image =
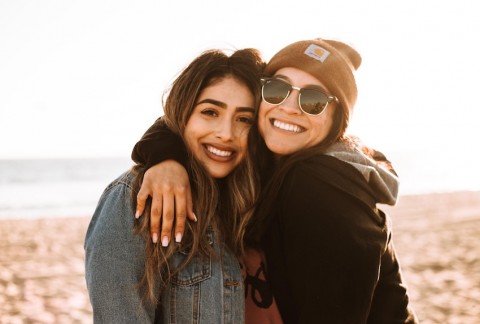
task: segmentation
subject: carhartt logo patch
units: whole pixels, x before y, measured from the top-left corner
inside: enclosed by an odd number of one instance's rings
[[[323,63],[327,58],[330,54],[331,53],[327,50],[317,45],[313,44],[312,44],[305,50],[304,54],[305,54]]]

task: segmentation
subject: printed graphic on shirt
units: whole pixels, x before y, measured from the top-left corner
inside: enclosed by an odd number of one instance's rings
[[[261,262],[259,267],[256,272],[253,276],[247,272],[245,280],[245,296],[247,297],[249,293],[255,305],[261,308],[267,308],[271,306],[273,301],[273,295],[265,279],[265,266],[263,262]]]

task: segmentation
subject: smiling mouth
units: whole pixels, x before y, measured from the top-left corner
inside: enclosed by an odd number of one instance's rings
[[[304,131],[305,130],[301,127],[297,125],[291,124],[286,123],[275,119],[271,119],[271,121],[270,121],[273,127],[286,131],[295,133],[299,133]]]
[[[206,145],[206,148],[208,152],[216,156],[223,158],[227,158],[233,155],[233,151],[225,150],[221,150],[215,147],[208,145]]]

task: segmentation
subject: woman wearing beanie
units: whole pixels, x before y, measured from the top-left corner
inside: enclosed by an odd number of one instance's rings
[[[391,225],[388,215],[377,208],[378,203],[395,204],[398,193],[398,179],[389,162],[381,153],[363,146],[357,139],[344,135],[357,98],[357,89],[354,74],[362,60],[356,49],[339,41],[316,39],[293,43],[279,51],[265,67],[258,121],[258,128],[267,150],[256,154],[263,187],[247,232],[248,244],[263,250],[266,258],[266,274],[284,323],[418,323],[409,305],[409,300],[392,240]],[[173,140],[171,135],[152,129],[149,135],[137,144],[132,155],[134,159],[149,161],[150,165],[167,159],[159,155],[154,157],[145,153],[150,145],[161,145],[162,149],[156,152],[166,152]],[[144,182],[144,192],[157,196],[159,185],[155,175],[170,168],[160,163],[152,168],[151,177]],[[164,209],[165,216],[172,212]],[[185,201],[185,195],[178,194]],[[170,167],[175,163],[168,161]]]

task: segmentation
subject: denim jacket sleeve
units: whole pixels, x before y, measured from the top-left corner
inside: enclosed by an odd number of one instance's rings
[[[145,242],[141,237],[133,233],[134,225],[134,208],[132,200],[132,189],[128,178],[133,176],[127,172],[107,187],[100,199],[87,231],[85,242],[86,264],[86,281],[90,299],[93,309],[94,323],[153,323],[155,315],[155,306],[151,306],[142,302],[143,293],[137,287],[143,274],[145,258]]]

